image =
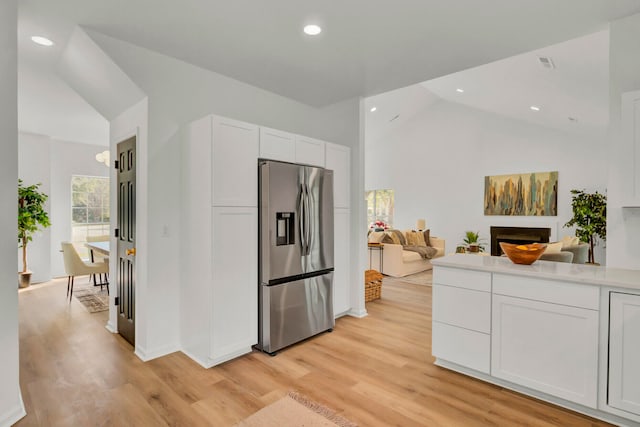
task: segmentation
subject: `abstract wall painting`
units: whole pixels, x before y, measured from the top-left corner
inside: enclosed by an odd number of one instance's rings
[[[484,215],[526,216],[557,216],[558,171],[554,172],[540,172],[520,174],[489,176],[485,176],[484,205]]]

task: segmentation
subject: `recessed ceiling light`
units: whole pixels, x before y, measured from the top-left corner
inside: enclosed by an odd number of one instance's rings
[[[464,93],[464,89],[460,88],[458,88],[457,87],[456,92],[460,93]]]
[[[531,108],[530,109],[534,111],[540,111],[540,107],[533,105],[529,107]]]
[[[370,110],[370,112],[375,112],[377,109],[377,107],[372,107]]]
[[[41,36],[32,36],[31,39],[34,43],[44,46],[48,47],[53,45],[55,43],[49,39],[45,37]]]
[[[303,30],[306,34],[311,35],[318,35],[320,32],[321,34],[322,29],[320,26],[313,24],[309,24],[311,25],[306,25]]]

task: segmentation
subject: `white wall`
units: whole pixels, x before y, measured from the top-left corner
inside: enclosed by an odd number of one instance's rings
[[[0,122],[0,138],[2,146],[2,156],[0,156],[0,238],[2,242],[0,246],[0,400],[0,427],[9,426],[25,415],[25,411],[20,392],[19,375],[18,300],[15,250],[17,242],[16,227],[18,163],[17,96],[17,0],[0,1],[0,51],[2,55],[0,61]]]
[[[640,270],[640,253],[637,249],[637,242],[640,235],[640,209],[620,209],[621,203],[626,198],[624,192],[633,177],[633,147],[621,137],[621,94],[629,91],[640,90],[640,13],[611,23],[610,28],[610,109],[609,158],[610,166],[607,216],[607,257],[611,266]]]
[[[104,164],[98,163],[95,159],[96,154],[105,150],[106,146],[54,140],[46,136],[19,132],[19,175],[27,185],[38,183],[42,183],[41,189],[49,196],[46,207],[52,226],[36,234],[28,247],[28,255],[29,269],[34,272],[32,282],[48,281],[53,277],[60,277],[65,275],[63,260],[60,251],[60,242],[71,240],[71,177],[75,175],[98,176],[109,177],[109,170]],[[21,251],[18,251],[18,259],[21,267]]]
[[[138,242],[138,291],[136,351],[147,359],[175,350],[175,343],[179,342],[180,248],[181,215],[180,208],[180,139],[178,131],[182,125],[209,114],[215,114],[314,137],[349,146],[353,149],[352,157],[357,159],[359,155],[359,100],[354,100],[321,109],[317,109],[172,58],[96,33],[90,33],[93,39],[148,97],[148,152],[138,154],[138,159],[148,165],[148,172],[138,170],[138,176],[148,180],[146,193],[149,215],[139,217],[137,233],[146,232],[148,248],[142,251]],[[142,335],[137,335],[142,321]],[[352,221],[361,221],[353,214]],[[353,181],[361,183],[362,179]]]
[[[457,244],[461,243],[466,230],[479,231],[489,244],[491,225],[502,226],[551,227],[552,241],[572,231],[561,227],[571,218],[570,192],[573,188],[604,192],[606,186],[607,166],[602,160],[606,154],[604,141],[585,138],[507,118],[445,101],[441,101],[429,107],[402,128],[380,141],[367,141],[366,148],[365,188],[370,189],[395,189],[395,207],[394,226],[398,228],[414,228],[416,219],[425,217],[432,234],[446,239],[446,252],[453,252]],[[559,171],[558,217],[529,217],[483,216],[484,176],[539,171]],[[600,247],[595,257],[598,262],[604,262],[604,251]]]
[[[70,241],[72,236],[71,225],[71,179],[73,175],[78,175],[108,177],[110,168],[103,164],[96,161],[94,156],[108,148],[105,146],[54,140],[50,140],[51,176],[50,204],[51,234],[50,256],[51,262],[51,277],[58,277],[65,276],[63,260],[60,250],[62,241]],[[112,205],[116,199],[112,199]]]
[[[19,176],[23,181],[25,186],[41,183],[40,190],[49,196],[45,206],[46,211],[51,215],[51,195],[50,174],[51,170],[50,153],[50,138],[41,135],[18,133],[18,170]],[[51,258],[50,254],[51,240],[51,227],[34,234],[33,239],[27,246],[28,269],[33,272],[32,279],[33,283],[48,281],[51,277]],[[22,249],[18,249],[18,267],[22,270]]]

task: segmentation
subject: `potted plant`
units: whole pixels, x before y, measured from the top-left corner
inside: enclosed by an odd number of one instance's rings
[[[572,189],[572,204],[573,217],[563,227],[576,226],[576,236],[583,242],[589,243],[588,263],[595,264],[594,254],[595,238],[598,237],[604,241],[606,238],[606,195],[597,192],[593,193],[588,193],[584,191]]]
[[[463,240],[469,252],[484,252],[484,248],[485,244],[479,236],[479,232],[467,231],[465,233],[465,237]]]
[[[50,226],[49,218],[47,213],[43,208],[48,196],[39,190],[40,183],[29,186],[24,186],[23,181],[19,179],[18,182],[18,239],[19,245],[22,249],[22,262],[23,266],[22,271],[18,273],[20,287],[26,287],[30,284],[32,272],[28,271],[27,256],[27,243],[32,240],[33,234],[40,230]]]

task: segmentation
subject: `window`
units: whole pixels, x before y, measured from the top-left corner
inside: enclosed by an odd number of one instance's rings
[[[72,234],[71,238],[73,242],[85,242],[88,236],[95,236],[109,234],[109,224],[110,220],[109,205],[109,178],[105,177],[79,176],[72,176],[71,186],[72,200],[71,216],[72,220]],[[79,253],[82,248],[78,246]]]
[[[381,220],[391,228],[393,223],[394,207],[394,190],[386,189],[381,190],[371,190],[366,192],[367,208],[367,223],[370,224],[377,220]]]

